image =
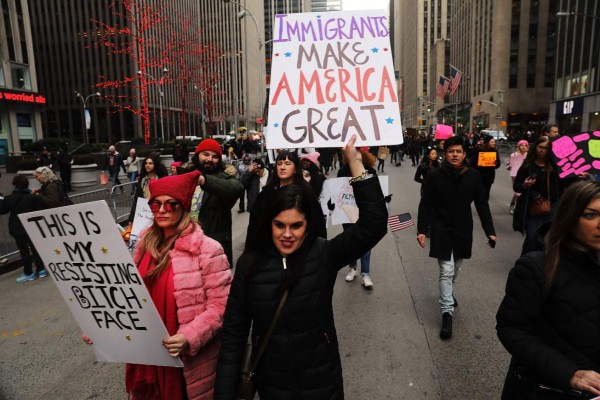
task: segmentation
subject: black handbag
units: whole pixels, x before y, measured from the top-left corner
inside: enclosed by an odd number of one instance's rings
[[[253,400],[256,394],[256,389],[255,370],[265,350],[269,340],[273,332],[282,310],[284,304],[288,295],[288,289],[283,294],[267,332],[255,357],[252,357],[252,343],[247,343],[242,363],[240,382],[239,382],[236,399],[241,400]]]

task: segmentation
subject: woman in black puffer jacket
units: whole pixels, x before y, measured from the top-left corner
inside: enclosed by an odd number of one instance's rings
[[[510,273],[506,288],[506,294],[497,314],[497,333],[501,342],[512,356],[502,395],[503,400],[592,398],[592,394],[600,395],[600,218],[600,182],[580,182],[574,184],[565,191],[556,212],[556,217],[546,237],[544,252],[532,252],[519,259]]]
[[[276,326],[256,371],[257,388],[261,400],[276,400],[299,399],[324,400],[344,398],[342,372],[332,306],[333,289],[338,271],[376,245],[386,232],[387,212],[382,191],[377,179],[363,175],[364,169],[354,145],[355,135],[344,149],[346,159],[351,160],[351,175],[360,177],[352,184],[360,213],[358,223],[329,241],[316,236],[316,217],[311,202],[312,192],[301,185],[287,185],[276,190],[259,224],[257,239],[249,244],[238,262],[226,309],[221,337],[222,343],[217,370],[217,379],[214,395],[217,400],[234,399],[239,381],[241,365],[249,330],[252,324],[251,338],[256,351],[267,331],[284,291],[289,288],[289,293]]]

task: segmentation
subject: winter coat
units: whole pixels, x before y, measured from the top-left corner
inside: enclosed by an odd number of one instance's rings
[[[474,203],[486,236],[495,235],[495,231],[491,214],[485,195],[484,188],[479,174],[475,169],[464,167],[459,171],[444,161],[439,169],[430,172],[423,187],[423,192],[419,206],[417,227],[419,234],[426,234],[427,228],[431,226],[430,236],[431,240],[429,257],[445,260],[450,260],[452,253],[455,259],[467,259],[471,257],[473,234],[473,222],[471,208],[471,203]]]
[[[225,307],[232,278],[228,262],[220,244],[203,233],[199,226],[195,225],[195,229],[189,234],[177,239],[170,253],[174,284],[174,294],[177,308],[178,332],[184,335],[189,344],[182,357],[184,375],[189,400],[204,400],[212,399],[216,367],[220,344],[218,335],[222,325]],[[137,245],[134,260],[137,266],[143,258],[142,246]]]
[[[256,201],[261,189],[260,185],[261,177],[255,173],[247,170],[241,175],[240,181],[246,190],[247,192],[247,211],[251,213]],[[269,171],[265,169],[263,172],[265,175],[264,179],[268,179]]]
[[[31,194],[30,189],[21,189],[15,188],[12,193],[0,201],[0,214],[6,214],[10,212],[8,224],[9,234],[14,237],[21,236],[25,236],[26,232],[18,216],[20,214],[35,211],[39,209],[39,200],[37,196]]]
[[[555,209],[558,203],[559,195],[562,189],[556,170],[556,165],[549,176],[549,181],[550,193],[548,193],[548,175],[543,171],[541,167],[535,164],[531,165],[523,164],[518,171],[513,184],[513,191],[522,195],[518,197],[513,216],[513,230],[523,233],[525,232],[525,225],[528,214],[528,205],[532,195],[537,197],[539,195],[550,200],[553,209]],[[536,183],[527,189],[523,184],[527,177],[533,173],[536,173]]]
[[[125,174],[127,172],[123,160],[122,156],[117,152],[111,154],[107,152],[104,156],[103,164],[104,163],[103,169],[108,170],[110,174],[118,174],[121,168]],[[113,160],[113,166],[110,165],[110,160],[112,156]]]
[[[38,204],[40,209],[45,209],[59,207],[73,204],[69,198],[65,190],[62,182],[58,180],[52,180],[54,181],[49,181],[42,184],[36,196],[37,196],[39,200]]]
[[[516,378],[515,371],[527,377],[533,382],[564,390],[568,390],[570,379],[577,370],[593,370],[600,373],[600,342],[597,335],[600,330],[600,263],[594,254],[570,252],[562,254],[554,280],[548,294],[544,293],[544,258],[542,252],[532,252],[518,259],[507,280],[505,296],[496,315],[498,336],[503,345],[513,357],[506,379],[502,399],[506,400],[537,399],[572,399],[572,397],[559,396],[553,397],[533,397],[534,386]]]
[[[357,223],[329,241],[317,237],[308,251],[298,283],[292,287],[274,331],[256,371],[258,393],[261,400],[324,399],[344,399],[342,372],[332,306],[333,290],[338,271],[376,245],[386,232],[387,212],[381,188],[377,179],[370,178],[353,184],[354,192],[360,213]],[[234,397],[239,380],[242,358],[251,323],[252,327],[251,337],[256,352],[271,322],[282,295],[280,285],[295,268],[302,267],[295,264],[294,254],[283,259],[274,247],[266,254],[262,255],[253,273],[248,275],[249,257],[242,257],[238,263],[226,309],[215,389],[215,400],[230,400]]]
[[[232,175],[224,171],[209,175],[205,175],[205,183],[202,188],[204,192],[198,216],[198,221],[206,235],[218,241],[222,245],[230,263],[233,258],[232,241],[232,221],[231,210],[243,192],[243,186],[235,177],[235,170]]]

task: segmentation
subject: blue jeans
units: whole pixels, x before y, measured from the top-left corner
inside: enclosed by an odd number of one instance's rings
[[[438,259],[439,269],[439,280],[440,296],[439,301],[442,313],[447,313],[453,314],[454,309],[453,286],[454,282],[455,282],[463,260],[459,259],[454,260],[454,257],[452,253],[450,260],[446,260]]]
[[[134,172],[130,172],[127,174],[131,183],[131,195],[134,195],[136,190],[135,185],[137,181],[138,172],[136,171]]]
[[[368,250],[367,252],[363,254],[360,258],[361,266],[361,274],[364,275],[368,275],[370,270],[370,262],[371,250]],[[349,267],[355,269],[357,268],[358,260],[355,260],[349,263]],[[349,229],[352,225],[353,224],[342,224],[343,226],[343,230]]]

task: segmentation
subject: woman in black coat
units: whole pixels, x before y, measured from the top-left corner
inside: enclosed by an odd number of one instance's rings
[[[512,356],[502,395],[503,400],[592,398],[591,394],[600,395],[600,273],[600,182],[580,182],[574,184],[565,191],[556,212],[555,219],[546,237],[544,252],[532,252],[519,259],[509,275],[506,287],[506,294],[497,313],[497,333],[501,342]],[[577,395],[574,391],[581,392],[580,397],[571,397]]]
[[[470,160],[470,165],[475,168],[480,172],[481,177],[484,187],[486,196],[486,200],[489,200],[491,188],[495,180],[495,170],[500,167],[501,163],[497,147],[496,146],[496,140],[491,136],[485,136],[483,147],[474,151],[473,155]],[[495,162],[493,166],[487,166],[479,165],[479,153],[495,153]]]
[[[353,137],[344,149],[346,159],[351,160],[352,175],[358,177],[352,185],[360,213],[358,221],[350,228],[329,241],[317,236],[315,222],[320,215],[315,215],[311,203],[312,193],[301,185],[289,185],[278,189],[260,223],[260,240],[251,241],[238,262],[226,309],[221,336],[221,347],[214,395],[217,400],[234,399],[240,376],[240,370],[248,333],[252,324],[251,338],[256,352],[271,322],[284,291],[288,288],[289,294],[256,372],[257,389],[261,400],[313,399],[344,399],[342,372],[332,306],[333,287],[339,270],[377,244],[386,232],[387,212],[382,191],[377,179],[363,173],[364,168],[353,145],[357,137]]]
[[[414,178],[415,182],[421,183],[421,187],[420,192],[423,193],[423,185],[429,173],[439,168],[440,167],[440,163],[438,159],[438,153],[435,147],[428,147],[425,152],[425,154],[422,159],[416,170]]]

